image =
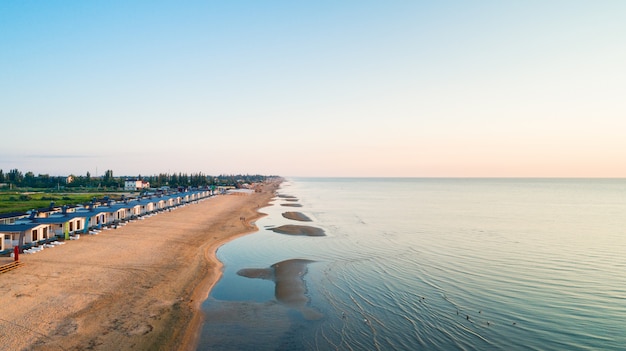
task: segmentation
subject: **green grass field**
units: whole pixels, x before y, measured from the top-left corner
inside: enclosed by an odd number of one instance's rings
[[[0,193],[0,213],[23,212],[33,209],[49,207],[50,203],[54,202],[55,206],[83,204],[88,202],[95,197],[100,199],[104,196],[108,196],[112,198],[119,197],[114,194],[96,193],[69,193],[65,192],[61,193],[39,192],[35,191],[28,192],[4,191]]]

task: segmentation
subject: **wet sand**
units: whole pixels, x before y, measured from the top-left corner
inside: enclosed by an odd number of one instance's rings
[[[284,225],[277,227],[268,229],[277,233],[291,235],[317,236],[325,236],[324,230],[320,228],[310,226],[298,225]]]
[[[136,221],[116,230],[103,231],[98,235],[81,235],[81,239],[31,255],[21,255],[22,267],[0,275],[0,293],[3,297],[0,319],[0,348],[10,350],[194,350],[203,318],[199,306],[221,275],[221,265],[215,256],[216,249],[224,243],[234,238],[257,230],[252,222],[261,216],[257,211],[271,200],[277,187],[275,184],[262,186],[262,191],[245,196],[219,196],[141,221]]]
[[[309,217],[299,212],[285,212],[281,214],[283,217],[288,219],[300,221],[304,221],[308,222],[312,221]]]

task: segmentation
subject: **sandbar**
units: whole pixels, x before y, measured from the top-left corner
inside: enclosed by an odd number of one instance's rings
[[[277,301],[289,307],[300,311],[306,319],[318,319],[322,317],[321,313],[306,306],[309,300],[306,295],[307,289],[303,278],[307,271],[307,265],[313,261],[302,259],[291,259],[276,263],[268,268],[250,268],[242,269],[237,272],[238,275],[250,278],[257,278],[275,281],[275,296]]]
[[[302,207],[302,205],[301,204],[293,203],[285,203],[281,204],[281,206],[290,207]]]
[[[81,235],[80,239],[30,255],[20,255],[22,266],[12,271],[0,275],[0,292],[2,296],[2,312],[0,316],[0,348],[10,350],[195,350],[203,317],[200,305],[220,277],[222,266],[215,256],[217,248],[233,238],[256,231],[255,220],[262,216],[257,210],[267,205],[274,195],[279,182],[261,184],[258,191],[245,196],[221,195],[140,221],[136,221],[116,230],[103,231],[97,235]]]
[[[302,221],[306,221],[308,222],[313,221],[310,218],[302,213],[298,212],[285,212],[281,215],[285,218],[293,220]]]
[[[325,236],[324,230],[320,228],[310,226],[298,225],[283,225],[278,227],[272,228],[268,228],[277,233],[291,235],[318,236]]]

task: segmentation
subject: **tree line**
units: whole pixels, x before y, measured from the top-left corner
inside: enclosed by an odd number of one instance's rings
[[[137,179],[149,182],[152,188],[168,187],[172,188],[183,187],[226,186],[237,186],[243,183],[261,182],[272,176],[257,175],[227,175],[223,174],[215,176],[205,174],[201,172],[195,173],[161,173],[157,175],[143,176],[114,176],[112,170],[107,170],[102,176],[94,177],[88,172],[84,175],[54,176],[43,174],[36,175],[32,172],[23,173],[17,169],[11,169],[6,174],[0,168],[0,185],[22,188],[59,189],[74,188],[97,188],[110,190],[123,189],[125,180],[130,179]]]

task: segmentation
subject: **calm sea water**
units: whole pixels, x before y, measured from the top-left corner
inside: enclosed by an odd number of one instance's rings
[[[297,202],[279,198],[262,211],[269,215],[257,222],[260,231],[229,243],[218,250],[218,257],[225,263],[224,275],[203,306],[207,316],[200,342],[199,350],[626,350],[626,180],[548,179],[313,179],[297,178],[284,182],[279,193],[296,196]],[[276,299],[277,283],[269,279],[254,279],[236,275],[243,268],[268,268],[277,263],[293,259],[312,260],[301,273],[306,300],[293,305]],[[326,237],[289,236],[272,232],[268,228],[284,224],[301,224],[319,227],[326,231]],[[313,222],[298,222],[281,217],[285,211],[299,211],[309,216]],[[298,202],[302,207],[281,206]]]

